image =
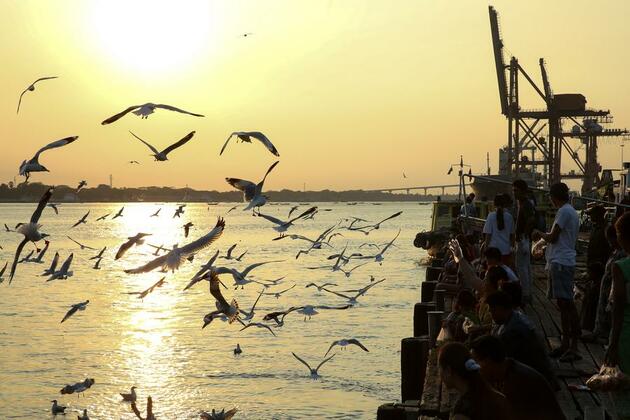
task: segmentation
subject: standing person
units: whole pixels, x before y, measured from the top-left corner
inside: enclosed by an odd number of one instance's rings
[[[473,202],[475,197],[475,193],[471,193],[465,198],[465,202],[460,208],[460,215],[465,216],[472,217],[476,217],[477,215],[477,210]]]
[[[598,263],[604,266],[610,255],[611,250],[605,235],[606,230],[608,225],[605,217],[606,211],[602,205],[596,205],[586,210],[586,212],[590,218],[592,225],[587,250],[587,265]]]
[[[483,230],[484,236],[484,249],[490,247],[498,248],[501,252],[503,263],[512,267],[512,245],[514,241],[514,220],[511,215],[504,208],[505,199],[502,193],[495,197],[494,201],[495,211],[489,213],[486,220]]]
[[[565,362],[580,360],[581,356],[578,351],[578,340],[581,334],[581,328],[573,294],[573,288],[576,260],[576,245],[579,227],[579,216],[575,210],[569,202],[569,190],[567,185],[561,182],[551,185],[550,190],[550,198],[557,211],[551,231],[546,233],[534,230],[532,234],[532,239],[537,240],[541,238],[549,244],[546,253],[550,298],[555,298],[560,311],[562,328],[562,339],[560,347],[551,350],[550,356]]]
[[[524,303],[530,303],[532,299],[531,293],[533,280],[533,274],[531,268],[531,234],[535,227],[536,223],[536,213],[534,204],[530,196],[530,192],[527,184],[524,180],[518,179],[513,182],[513,193],[517,203],[517,212],[515,234],[516,247],[515,258],[516,271],[522,287]]]
[[[460,394],[452,407],[450,419],[455,420],[509,420],[513,418],[513,414],[505,397],[494,389],[481,377],[479,365],[472,358],[468,349],[462,343],[450,342],[441,347],[438,357],[438,364],[440,368],[440,376],[442,381],[447,388],[456,390]]]

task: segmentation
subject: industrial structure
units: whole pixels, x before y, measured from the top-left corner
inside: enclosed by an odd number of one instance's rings
[[[553,94],[544,60],[540,58],[539,63],[542,80],[541,89],[520,64],[516,57],[512,56],[506,65],[504,58],[504,46],[496,10],[490,5],[489,15],[501,110],[508,122],[507,133],[507,146],[500,150],[499,176],[506,179],[523,178],[533,185],[547,186],[565,179],[582,179],[582,194],[589,194],[600,185],[600,173],[602,169],[597,158],[598,141],[602,137],[616,137],[628,135],[627,129],[606,129],[601,125],[613,123],[609,110],[586,108],[586,96],[579,93]],[[532,88],[542,101],[541,109],[523,109],[519,101],[520,91],[523,84]],[[564,154],[574,163],[575,169],[562,173]]]

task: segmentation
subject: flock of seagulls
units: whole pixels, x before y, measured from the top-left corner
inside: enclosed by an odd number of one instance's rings
[[[386,280],[370,277],[369,284],[357,289],[339,290],[336,282],[308,283],[304,288],[314,288],[318,294],[325,293],[333,299],[343,299],[344,304],[304,304],[287,307],[258,316],[256,308],[262,298],[269,297],[279,302],[292,292],[299,284],[283,285],[284,277],[266,281],[253,278],[250,274],[259,267],[284,261],[279,259],[251,262],[241,268],[236,267],[245,257],[250,258],[247,249],[234,252],[238,244],[233,244],[223,256],[217,249],[207,262],[202,264],[184,288],[183,293],[199,283],[207,282],[212,309],[202,317],[201,329],[224,323],[228,325],[236,324],[241,332],[266,334],[270,340],[278,335],[291,313],[299,314],[305,323],[322,312],[351,310],[368,291]],[[400,230],[391,240],[383,244],[365,242],[354,251],[349,249],[348,242],[339,252],[333,243],[354,232],[360,232],[367,235],[401,215],[401,210],[379,221],[373,222],[357,217],[341,219],[313,239],[300,234],[286,232],[313,219],[321,211],[332,211],[313,206],[300,211],[301,205],[292,206],[285,217],[276,217],[260,212],[269,200],[264,191],[264,182],[280,161],[275,161],[268,168],[259,182],[227,177],[226,182],[243,193],[243,211],[252,211],[252,215],[270,222],[270,229],[280,234],[271,241],[290,240],[306,244],[306,248],[298,250],[295,259],[318,251],[331,264],[306,268],[330,272],[339,272],[347,278],[371,263],[382,264],[387,251],[393,247],[400,234]],[[95,260],[92,269],[99,270],[112,245],[117,246],[113,260],[123,260],[132,248],[152,247],[151,257],[141,265],[124,269],[124,274],[137,275],[158,271],[165,275],[145,290],[125,292],[143,300],[166,284],[168,275],[176,272],[186,263],[195,264],[195,257],[200,256],[220,239],[228,225],[224,217],[239,207],[233,206],[207,231],[201,231],[201,224],[187,221],[182,227],[186,244],[175,243],[170,247],[145,243],[152,233],[140,232],[100,250],[65,236],[80,248],[78,252],[95,251],[89,260]],[[23,236],[16,248],[9,276],[9,285],[13,281],[20,265],[28,263],[43,263],[46,253],[54,238],[41,231],[40,217],[46,208],[58,216],[59,204],[51,201],[55,189],[51,186],[43,194],[29,221],[17,224],[13,230],[4,224],[6,232],[14,232]],[[308,369],[309,378],[320,379],[319,370],[336,356],[332,349],[354,346],[366,352],[370,351],[355,337],[333,340],[316,368],[292,351],[294,358]],[[130,113],[145,119],[158,109],[199,117],[203,115],[165,104],[146,103],[132,106],[102,121],[102,125],[112,124]],[[64,147],[76,141],[79,136],[71,136],[50,143],[39,149],[31,159],[23,161],[18,171],[27,183],[32,173],[48,171],[38,160],[43,152]],[[258,131],[234,131],[228,137],[219,153],[223,154],[232,139],[237,143],[260,142],[275,158],[280,156],[277,148],[266,135]],[[60,267],[61,255],[56,251],[49,267],[41,275],[47,277],[47,282],[67,279],[73,276],[72,266],[74,253],[67,255]],[[146,146],[158,162],[167,161],[170,153],[188,143],[196,135],[194,130],[161,151],[148,142],[130,131],[131,135]],[[137,386],[132,386],[129,393],[120,393],[122,401],[131,403],[131,409],[137,418],[144,420],[155,419],[152,396],[148,396],[144,415],[137,407]],[[70,328],[87,315],[76,315],[87,311],[90,299],[72,304],[60,321]],[[74,229],[90,223],[115,220],[124,217],[124,205],[113,216],[109,213],[92,219],[90,210],[67,229]],[[236,295],[239,290],[251,285],[262,288],[249,311],[240,307]],[[95,384],[94,378],[62,387],[60,394],[83,394]],[[199,413],[201,419],[231,419],[237,409],[216,411]],[[186,217],[186,203],[176,205],[172,219]],[[64,414],[66,408],[53,399],[51,410],[53,415]],[[45,77],[37,80],[20,95],[18,113],[24,93],[35,90],[35,84],[56,77]],[[367,255],[360,251],[362,247],[376,248],[375,254]],[[235,356],[242,354],[244,349],[238,343],[233,351]],[[76,189],[77,193],[87,186],[87,182],[81,179]],[[148,218],[162,217],[160,206]],[[4,278],[8,261],[0,271],[0,283]],[[24,257],[20,256],[27,246],[35,248]],[[231,277],[233,290],[228,287],[223,281]],[[86,409],[78,419],[90,419]],[[135,160],[129,160],[128,164],[140,164]],[[230,289],[233,296],[223,295]],[[43,240],[45,246],[40,250],[39,245]]]

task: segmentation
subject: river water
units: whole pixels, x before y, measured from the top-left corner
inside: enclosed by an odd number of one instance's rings
[[[419,300],[419,286],[425,271],[418,263],[426,254],[412,245],[415,233],[429,227],[431,206],[406,203],[318,204],[321,210],[313,220],[301,221],[288,231],[313,237],[342,218],[354,216],[376,221],[403,209],[403,214],[369,234],[345,231],[332,241],[337,251],[348,245],[347,249],[373,255],[375,249],[358,246],[367,241],[381,244],[390,240],[402,229],[395,248],[390,248],[382,265],[372,262],[354,271],[349,279],[341,272],[305,269],[329,263],[324,258],[334,250],[317,250],[296,260],[295,253],[307,244],[295,239],[271,240],[278,235],[269,222],[238,209],[225,216],[226,228],[221,238],[174,274],[166,274],[166,284],[142,300],[126,292],[141,291],[164,276],[158,272],[135,275],[124,274],[123,269],[138,266],[154,258],[148,245],[133,248],[117,262],[113,256],[126,237],[140,232],[153,233],[146,242],[157,245],[183,244],[207,232],[233,204],[189,204],[181,218],[173,218],[175,204],[127,203],[121,218],[110,219],[123,204],[60,204],[58,216],[48,207],[40,220],[42,231],[50,234],[51,246],[42,264],[21,263],[11,286],[6,279],[0,286],[0,418],[50,419],[50,401],[57,398],[72,418],[86,407],[92,419],[134,419],[129,405],[122,402],[119,394],[136,385],[142,412],[146,397],[151,394],[157,419],[197,419],[201,410],[238,407],[237,419],[374,418],[379,404],[400,400],[400,339],[412,335],[412,305]],[[276,338],[263,329],[252,328],[239,332],[240,326],[217,320],[202,331],[203,315],[216,308],[205,281],[186,292],[181,291],[192,275],[217,250],[225,251],[236,242],[235,255],[248,251],[241,262],[219,260],[217,264],[241,269],[255,261],[284,260],[255,269],[249,277],[263,281],[286,276],[282,284],[270,290],[297,286],[279,298],[264,295],[257,306],[255,320],[259,322],[265,313],[305,304],[344,305],[345,299],[304,286],[310,282],[334,282],[338,290],[359,288],[370,283],[370,276],[387,280],[373,288],[348,311],[324,310],[307,322],[297,313],[288,315],[282,328],[275,328]],[[316,366],[333,340],[356,337],[370,350],[366,353],[354,346],[333,350],[337,355],[320,369],[321,379],[312,381],[306,368],[290,355],[292,351]],[[48,267],[56,250],[63,259],[74,251],[73,277],[47,283],[40,273]],[[0,222],[11,226],[29,220],[36,204],[0,204]],[[249,309],[262,287],[251,283],[243,289],[222,291],[228,300],[235,298],[242,308]],[[0,232],[0,263],[11,262],[21,234]],[[59,394],[64,385],[81,381],[89,376],[96,382],[83,396]],[[65,236],[95,248],[107,247],[100,271],[92,268],[96,251],[81,249]],[[70,305],[89,299],[88,308],[59,324]],[[291,204],[266,205],[263,212],[282,218],[286,216]],[[90,209],[89,222],[70,230],[70,226]],[[182,225],[191,220],[195,225],[185,240]],[[239,342],[244,353],[234,357],[233,348]],[[96,222],[96,218],[112,212],[108,219]],[[160,217],[148,217],[161,206]],[[231,277],[223,275],[222,280],[231,286]],[[23,254],[34,248],[29,243]]]

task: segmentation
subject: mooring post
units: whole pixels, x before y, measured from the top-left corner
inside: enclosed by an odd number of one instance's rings
[[[435,304],[428,302],[419,302],[414,305],[413,324],[413,336],[416,337],[424,336],[428,334],[428,312],[437,310]]]
[[[426,281],[438,281],[439,277],[443,270],[442,267],[426,267],[425,280]]]
[[[434,300],[436,309],[434,310],[441,311],[445,311],[445,304],[446,290],[442,289],[435,289],[433,293]]]
[[[439,282],[433,281],[424,281],[421,285],[421,294],[420,298],[421,302],[431,302],[433,299],[434,291],[438,283]]]
[[[439,311],[430,311],[427,313],[428,317],[428,326],[430,345],[431,348],[435,347],[436,341],[441,329],[441,326],[444,315],[444,311]]]
[[[422,337],[410,337],[402,339],[401,344],[401,399],[403,402],[409,400],[420,400],[422,396],[430,343],[429,337],[424,336]]]
[[[404,407],[393,403],[387,403],[389,404],[384,404],[378,407],[377,414],[377,420],[407,420],[406,411]]]

